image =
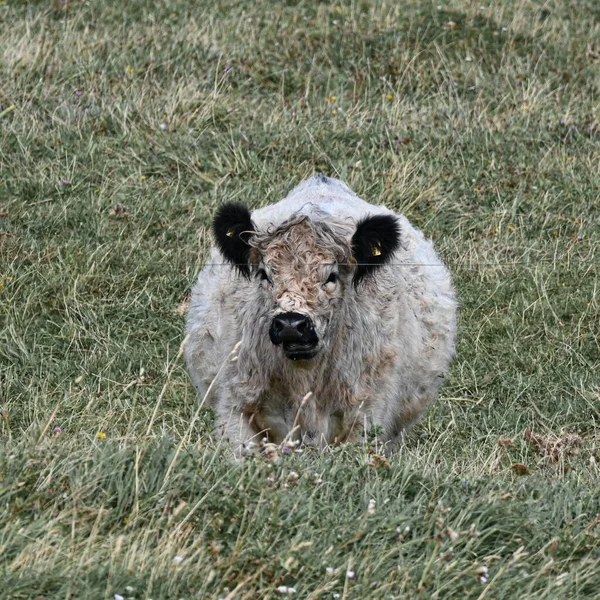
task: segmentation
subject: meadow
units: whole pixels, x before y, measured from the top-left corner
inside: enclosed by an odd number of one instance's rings
[[[334,599],[546,599],[600,598],[600,4],[595,0],[434,0],[342,0],[330,3],[305,0],[121,1],[0,1],[0,600],[260,598]],[[440,398],[413,430],[404,449],[388,459],[369,453],[368,443],[231,463],[228,445],[212,436],[213,414],[201,409],[180,357],[187,297],[210,244],[209,221],[219,203],[237,199],[255,208],[281,199],[296,183],[318,171],[343,179],[363,198],[399,210],[431,238],[452,272],[461,303],[458,354]]]

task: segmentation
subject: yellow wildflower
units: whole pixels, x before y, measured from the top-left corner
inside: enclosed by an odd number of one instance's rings
[[[105,439],[107,436],[107,434],[103,432],[99,432],[96,434],[96,438],[99,439]]]
[[[394,97],[393,94],[387,94],[386,97],[387,100],[389,101],[393,100]]]

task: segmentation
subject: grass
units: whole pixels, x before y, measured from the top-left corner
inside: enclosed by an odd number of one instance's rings
[[[425,598],[597,598],[600,587],[600,370],[598,269],[600,262],[600,12],[597,2],[511,0],[503,3],[394,1],[320,3],[307,1],[131,2],[53,2],[5,0],[0,9],[0,599],[109,598]],[[461,301],[460,342],[451,377],[440,398],[413,431],[409,444],[386,465],[360,446],[294,454],[274,463],[257,458],[231,465],[226,445],[211,436],[212,414],[197,411],[197,400],[178,354],[182,339],[183,305],[210,243],[206,228],[219,202],[241,199],[254,208],[275,201],[316,170],[345,179],[362,197],[400,210],[431,237],[452,270]]]

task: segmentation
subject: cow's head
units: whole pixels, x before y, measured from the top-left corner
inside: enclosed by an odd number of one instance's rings
[[[394,215],[375,215],[366,217],[356,224],[323,215],[323,219],[311,219],[308,215],[296,214],[282,224],[263,231],[257,230],[246,207],[238,203],[229,203],[220,207],[213,221],[213,231],[217,246],[225,258],[236,267],[241,275],[254,283],[254,297],[261,320],[269,323],[268,333],[272,343],[281,346],[286,357],[292,360],[310,360],[330,344],[331,323],[346,294],[356,293],[361,284],[390,259],[399,246],[400,226]]]

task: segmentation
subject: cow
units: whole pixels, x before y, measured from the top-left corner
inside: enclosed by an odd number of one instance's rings
[[[455,349],[457,301],[449,273],[429,242],[405,217],[387,208],[365,202],[341,181],[319,174],[296,186],[283,200],[251,212],[241,203],[225,203],[218,208],[211,227],[215,243],[194,287],[187,316],[184,353],[189,373],[201,399],[214,408],[217,416],[216,430],[230,440],[237,458],[254,449],[261,440],[275,445],[290,442],[322,448],[348,441],[357,442],[374,432],[389,451],[399,447],[408,429],[435,398],[447,374]]]

